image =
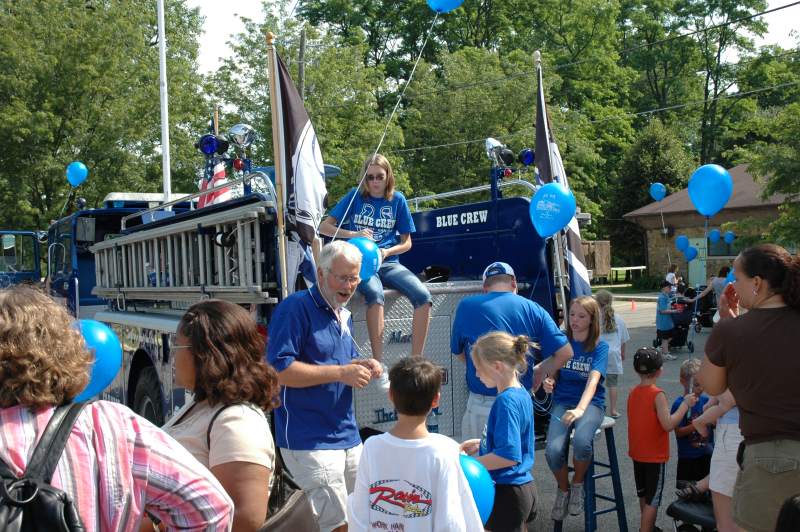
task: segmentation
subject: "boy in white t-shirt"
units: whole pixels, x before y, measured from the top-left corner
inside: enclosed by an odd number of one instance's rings
[[[446,436],[429,432],[426,425],[428,414],[439,404],[442,370],[428,360],[414,357],[401,360],[389,372],[390,387],[389,396],[397,411],[398,421],[389,432],[370,438],[365,442],[358,469],[355,488],[348,498],[347,512],[349,531],[384,530],[401,530],[405,532],[432,531],[483,531],[483,526],[468,484],[460,465],[459,444]]]

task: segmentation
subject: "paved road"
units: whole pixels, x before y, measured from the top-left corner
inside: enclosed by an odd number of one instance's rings
[[[632,355],[638,347],[652,344],[655,334],[655,302],[636,302],[636,311],[631,310],[631,302],[627,301],[615,303],[615,309],[625,321],[630,331],[631,339],[627,347],[630,356],[624,361],[624,374],[620,383],[620,411],[622,415],[617,421],[615,435],[629,531],[634,532],[638,530],[639,516],[638,502],[635,491],[632,462],[628,456],[626,405],[629,390],[640,381],[632,368]],[[537,451],[535,459],[534,476],[539,496],[537,520],[529,525],[529,531],[552,531],[553,523],[549,517],[556,490],[555,480],[547,466],[543,451]],[[705,329],[694,337],[695,352],[692,356],[685,348],[677,352],[678,360],[665,362],[664,371],[658,385],[666,391],[670,403],[684,392],[679,382],[679,367],[683,361],[693,356],[702,357],[702,350],[710,330]],[[674,488],[677,463],[674,435],[670,440],[672,458],[668,464],[663,501],[656,524],[665,530],[672,530],[672,521],[665,514],[666,507],[675,499]],[[598,517],[598,531],[613,531],[619,529],[615,512]],[[575,517],[569,516],[562,527],[565,532],[575,532],[584,530],[583,515]],[[606,445],[603,436],[597,436],[596,445],[598,458],[607,463]],[[600,479],[598,483],[598,491],[613,496],[610,479]],[[598,505],[601,509],[606,503],[599,501]]]

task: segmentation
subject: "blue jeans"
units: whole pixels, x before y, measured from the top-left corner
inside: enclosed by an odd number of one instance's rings
[[[589,461],[592,457],[593,441],[595,433],[602,423],[604,416],[604,411],[598,407],[592,404],[588,406],[582,417],[570,426],[565,426],[560,420],[566,411],[575,408],[576,405],[567,405],[555,403],[552,408],[552,414],[548,430],[545,454],[548,465],[553,472],[559,471],[567,464],[570,435],[571,430],[574,425],[575,431],[573,437],[573,459],[579,461]]]
[[[358,290],[365,298],[368,307],[376,304],[384,305],[384,285],[389,288],[396,289],[409,299],[415,309],[432,302],[430,293],[419,278],[398,262],[384,262],[376,274],[370,278],[361,282],[358,286]]]

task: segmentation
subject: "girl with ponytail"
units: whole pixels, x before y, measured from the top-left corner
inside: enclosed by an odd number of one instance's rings
[[[616,315],[613,306],[613,295],[605,290],[601,290],[596,293],[595,298],[600,307],[601,318],[600,322],[601,340],[607,343],[609,347],[607,372],[605,381],[605,385],[609,393],[609,415],[616,420],[620,415],[617,410],[618,384],[623,372],[623,362],[625,358],[626,343],[630,338],[625,322],[620,316]]]
[[[527,530],[524,524],[535,516],[535,504],[536,494],[531,473],[534,461],[534,430],[531,397],[519,382],[519,377],[525,373],[527,368],[527,353],[531,347],[539,348],[525,336],[512,336],[504,332],[490,332],[480,337],[472,347],[471,354],[478,378],[489,388],[497,387],[497,397],[491,409],[484,435],[481,439],[468,440],[462,443],[461,449],[473,456],[486,467],[495,483],[496,493],[492,512],[485,526],[489,530],[497,532]]]
[[[744,441],[740,445],[738,456],[740,468],[733,493],[733,519],[739,527],[749,530],[773,530],[782,501],[800,491],[800,394],[797,390],[797,379],[800,374],[800,259],[775,244],[763,244],[743,250],[734,263],[735,282],[726,286],[719,303],[720,320],[714,327],[705,347],[705,355],[698,378],[708,394],[718,395],[729,388],[739,406],[739,424]],[[740,315],[740,306],[749,311]]]

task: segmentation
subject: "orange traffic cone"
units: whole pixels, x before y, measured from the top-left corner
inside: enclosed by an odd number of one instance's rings
[[[631,300],[631,311],[636,311],[637,309],[635,300]]]

